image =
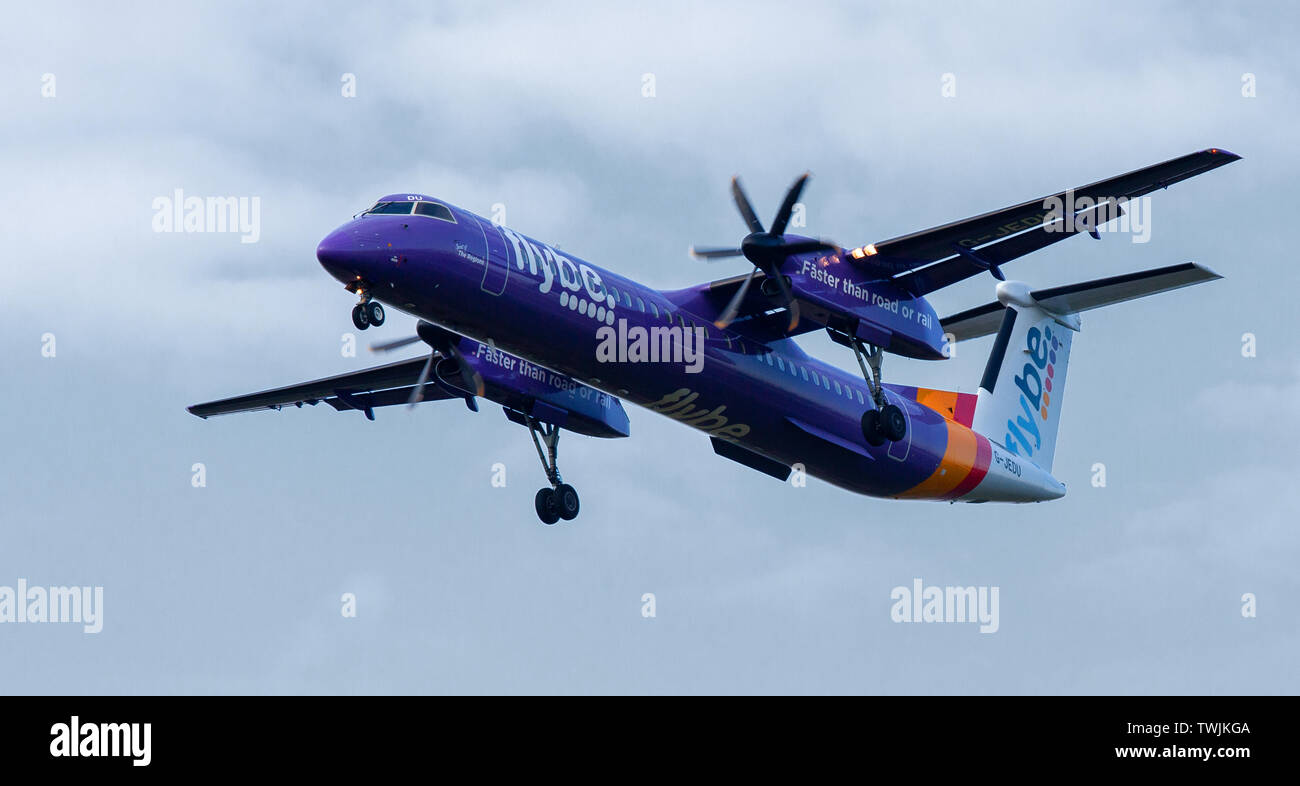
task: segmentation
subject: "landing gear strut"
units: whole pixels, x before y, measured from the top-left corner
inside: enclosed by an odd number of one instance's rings
[[[538,517],[544,524],[551,525],[562,519],[567,521],[576,518],[580,509],[580,502],[576,490],[570,485],[563,483],[557,465],[560,428],[552,424],[545,424],[534,418],[529,418],[527,424],[551,488],[541,488],[535,496],[535,507]]]
[[[888,403],[883,387],[881,370],[884,352],[881,347],[864,343],[861,339],[853,337],[852,346],[875,408],[865,411],[861,419],[861,427],[864,438],[872,446],[878,446],[887,441],[899,441],[906,435],[907,422],[904,414],[898,406]]]
[[[377,301],[373,300],[369,294],[362,289],[359,293],[361,300],[352,310],[352,320],[357,330],[364,330],[371,326],[379,326],[383,324],[385,319],[385,312],[382,305]]]

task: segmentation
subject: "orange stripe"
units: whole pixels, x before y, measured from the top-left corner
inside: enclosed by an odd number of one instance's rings
[[[916,396],[917,402],[940,413],[947,419],[956,420],[956,410],[958,398],[958,393],[940,390],[918,388]]]
[[[950,420],[944,420],[947,430],[947,442],[944,454],[937,468],[925,481],[899,495],[906,498],[941,498],[959,486],[967,477],[976,463],[978,444],[974,432]]]

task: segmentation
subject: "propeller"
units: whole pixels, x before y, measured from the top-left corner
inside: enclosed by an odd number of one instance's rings
[[[485,391],[484,383],[481,375],[473,369],[459,348],[459,341],[457,336],[435,325],[422,320],[417,323],[417,335],[379,344],[371,344],[371,352],[387,352],[422,341],[431,347],[432,351],[422,369],[408,402],[408,409],[423,400],[424,390],[436,361],[445,357],[452,357],[458,364],[463,390],[467,392],[466,403],[471,410],[478,410],[473,396],[483,396]]]
[[[733,321],[741,306],[753,279],[760,270],[779,287],[782,303],[790,310],[791,320],[788,330],[794,330],[799,320],[798,304],[781,270],[786,261],[792,256],[817,251],[841,251],[837,245],[819,240],[785,240],[785,233],[794,209],[810,175],[806,171],[788,189],[769,230],[765,230],[743,188],[738,177],[733,177],[731,181],[732,197],[750,233],[743,238],[739,248],[692,248],[691,252],[695,257],[710,260],[741,256],[753,263],[754,267],[742,283],[714,325],[723,329]]]

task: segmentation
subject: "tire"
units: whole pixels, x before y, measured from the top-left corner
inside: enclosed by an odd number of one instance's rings
[[[888,441],[899,441],[905,437],[907,424],[905,415],[899,407],[891,404],[884,407],[880,415],[880,431]]]
[[[861,420],[861,427],[864,438],[868,444],[874,447],[878,447],[884,443],[885,438],[880,429],[880,411],[873,409],[864,411]]]
[[[359,330],[366,330],[369,326],[369,318],[365,308],[360,303],[352,309],[352,320],[355,327]]]
[[[383,325],[385,318],[385,311],[382,305],[378,301],[372,300],[364,307],[369,324],[377,327]]]
[[[540,520],[547,525],[554,525],[559,519],[559,512],[554,491],[549,488],[541,488],[535,496],[535,509]]]
[[[580,502],[577,492],[571,485],[562,484],[553,492],[559,517],[567,521],[572,520],[577,517],[580,509]]]

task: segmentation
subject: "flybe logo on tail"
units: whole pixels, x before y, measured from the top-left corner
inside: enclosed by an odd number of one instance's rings
[[[1057,354],[1061,347],[1060,341],[1052,332],[1050,318],[1040,326],[1031,327],[1027,332],[1025,349],[1028,359],[1019,375],[1012,379],[1020,394],[1019,401],[1021,412],[1007,422],[1007,431],[1004,441],[1005,447],[1014,454],[1029,458],[1042,447],[1042,434],[1040,426],[1049,419]]]

